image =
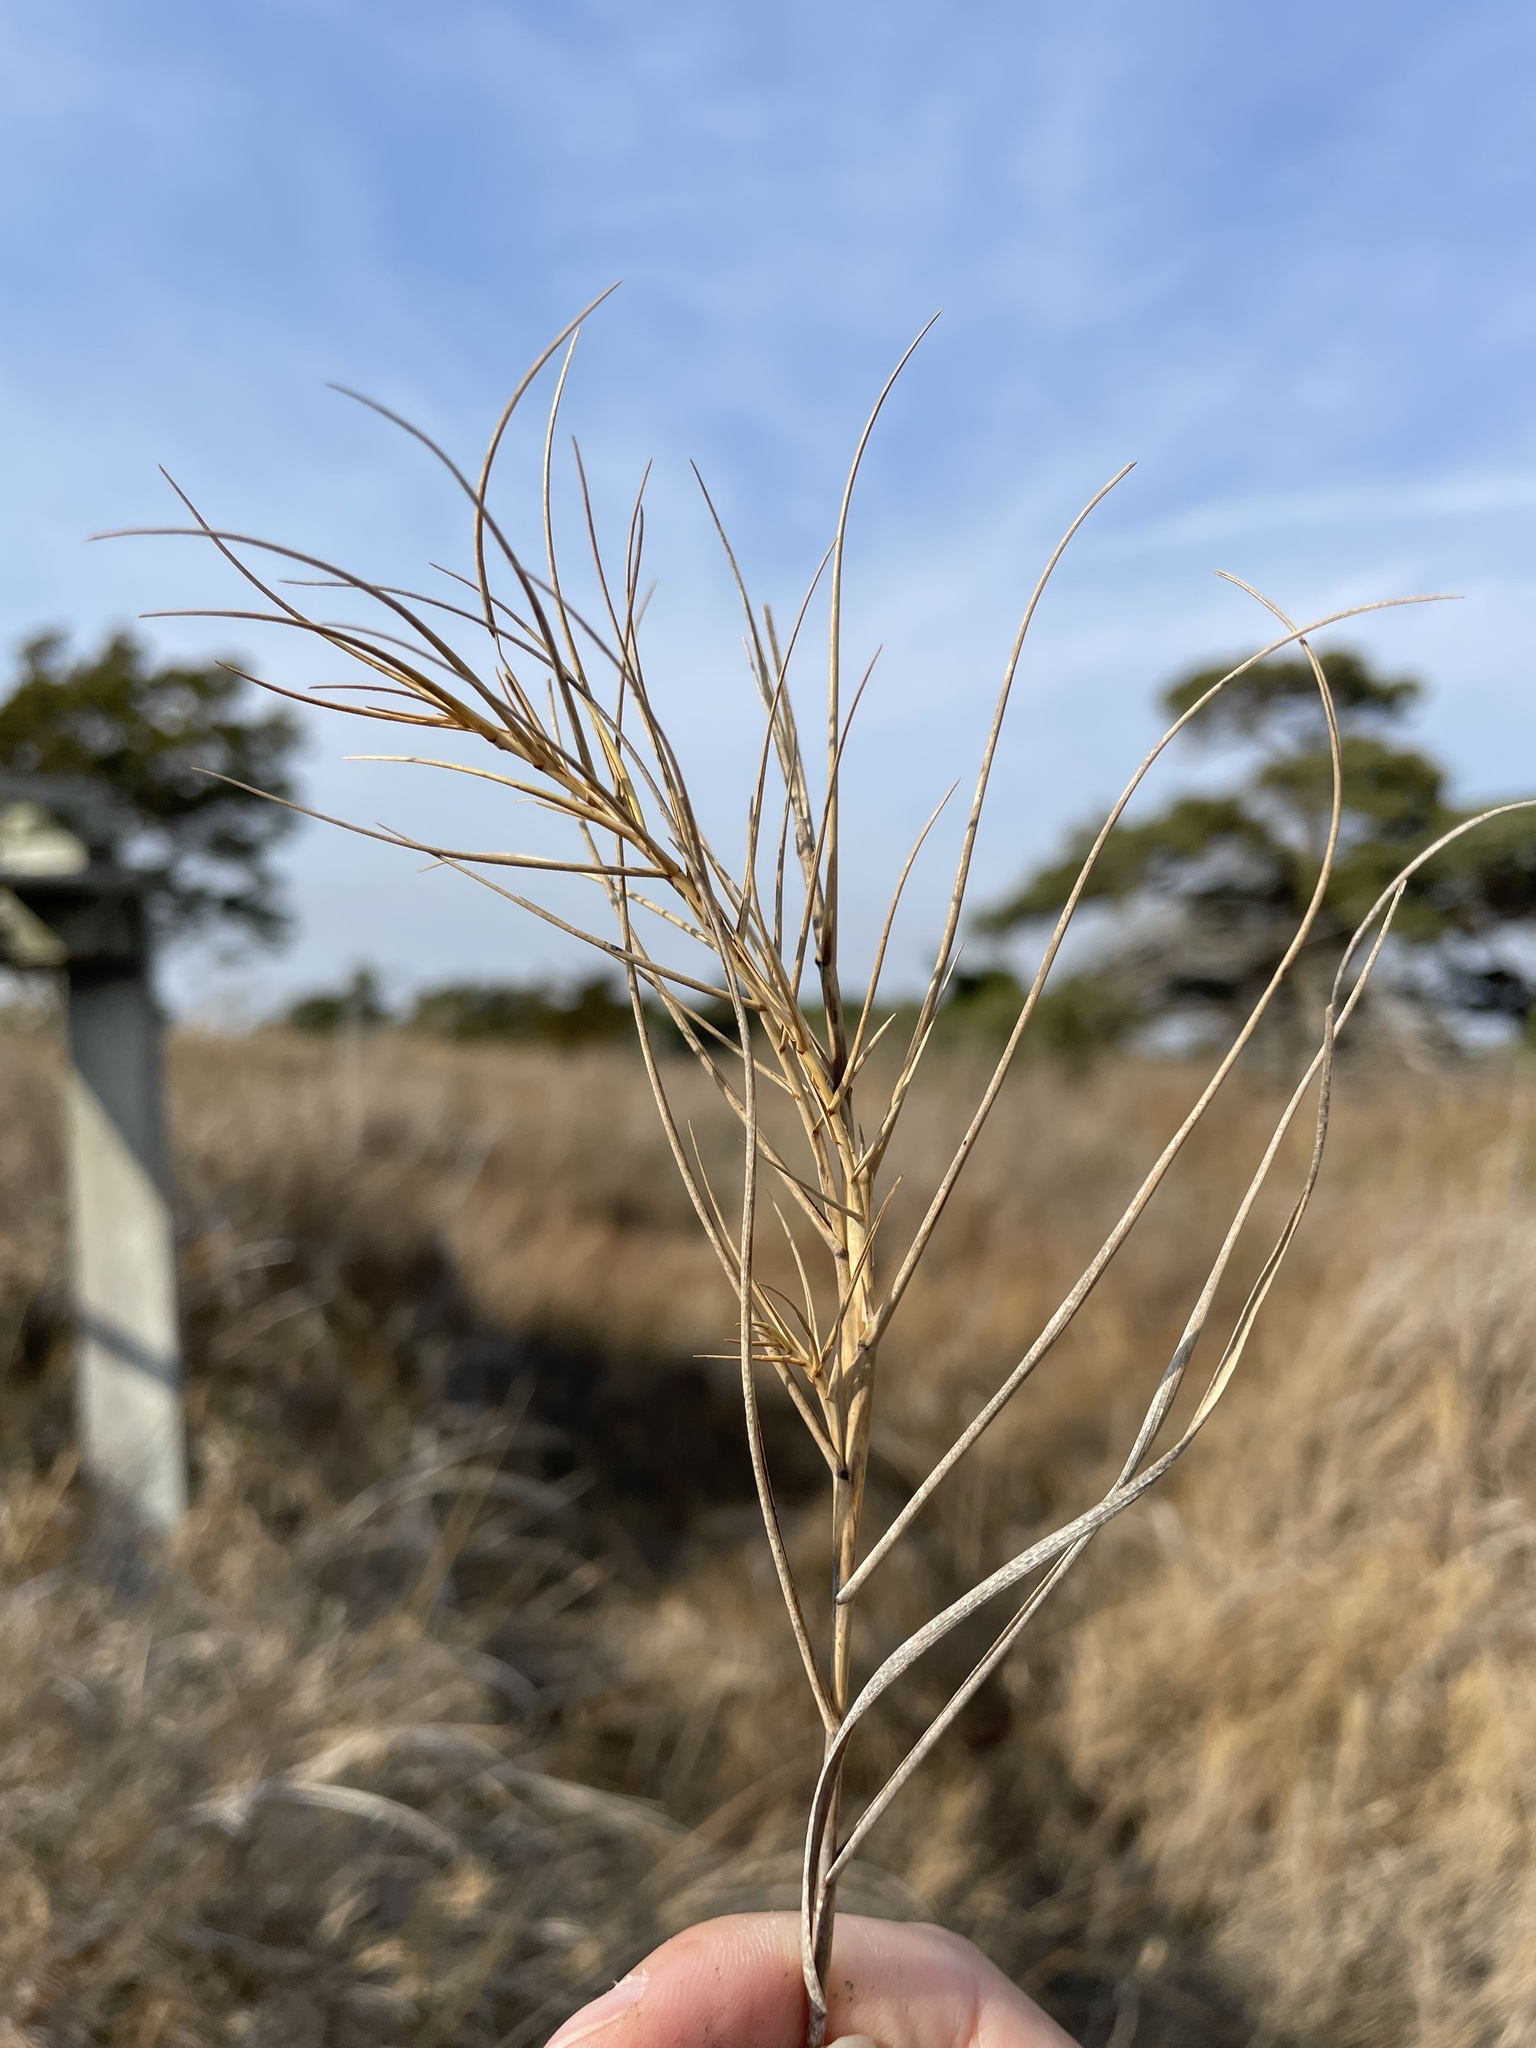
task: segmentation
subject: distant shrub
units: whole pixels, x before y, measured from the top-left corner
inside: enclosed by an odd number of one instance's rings
[[[362,965],[355,970],[349,982],[338,990],[313,992],[291,1004],[281,1020],[292,1029],[319,1034],[333,1033],[346,1026],[377,1026],[392,1021],[375,970]]]
[[[418,993],[407,1027],[421,1033],[458,1042],[495,1041],[545,1044],[565,1048],[629,1039],[634,1029],[629,1000],[620,997],[605,977],[588,978],[566,993],[544,984],[452,983]]]
[[[1040,994],[1034,1013],[1034,1035],[1027,1049],[1081,1066],[1124,1042],[1142,1020],[1140,1011],[1100,977],[1086,973],[1065,978]],[[969,974],[956,974],[938,1019],[935,1035],[944,1043],[1007,1041],[1027,993],[1013,973],[1005,968],[989,968]]]

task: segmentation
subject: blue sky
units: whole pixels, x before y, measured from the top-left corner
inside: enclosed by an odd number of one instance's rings
[[[211,563],[177,543],[82,544],[92,529],[164,518],[163,462],[212,514],[402,578],[462,547],[460,511],[406,442],[323,388],[337,379],[399,406],[468,455],[528,359],[598,289],[625,280],[582,339],[568,409],[606,497],[616,504],[653,455],[651,679],[695,737],[693,762],[727,833],[751,715],[729,590],[686,466],[700,462],[760,593],[787,607],[822,551],[865,408],[909,338],[944,309],[893,402],[863,485],[850,564],[850,660],[885,649],[867,708],[849,912],[855,962],[909,833],[972,754],[1020,604],[1058,533],[1093,489],[1130,457],[1139,467],[1083,535],[1040,618],[981,856],[980,893],[996,892],[1119,781],[1150,735],[1150,693],[1182,665],[1252,643],[1253,608],[1209,573],[1227,567],[1309,616],[1377,596],[1454,589],[1465,602],[1374,620],[1352,638],[1433,685],[1421,725],[1469,795],[1536,788],[1536,14],[1502,0],[1443,5],[1002,4],[636,5],[400,0],[0,1],[0,634],[59,623],[88,638],[149,608],[229,599]],[[463,880],[316,827],[294,839],[289,861],[302,936],[278,959],[231,968],[186,959],[170,977],[181,1002],[268,1004],[371,958],[396,982],[569,970],[571,954]],[[343,760],[357,736],[317,724],[304,770],[313,801],[355,816],[503,842],[523,828],[487,792]],[[162,649],[253,648],[274,676],[305,678],[301,652],[190,622],[150,629]],[[896,966],[910,981],[943,901],[939,862],[918,876]]]

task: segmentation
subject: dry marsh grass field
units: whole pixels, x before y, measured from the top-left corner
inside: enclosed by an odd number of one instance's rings
[[[170,1053],[198,1506],[168,1550],[137,1542],[80,1488],[71,1467],[52,1046],[45,1035],[0,1037],[0,1453],[0,2039],[18,2043],[478,2044],[523,2048],[666,1931],[719,1908],[796,1901],[812,1715],[760,1535],[729,1363],[732,1304],[678,1185],[634,1058],[267,1034],[177,1038]],[[1436,1074],[1345,1072],[1318,1203],[1227,1406],[1163,1491],[1102,1535],[1017,1656],[874,1835],[846,1890],[850,1907],[937,1917],[972,1936],[1094,2048],[1239,2041],[1349,2048],[1512,2048],[1536,2035],[1536,1638],[1532,1638],[1536,1085],[1519,1066]],[[1017,1075],[888,1341],[871,1485],[876,1528],[1031,1338],[1193,1091],[1179,1067],[1124,1061],[1077,1078],[1041,1063]],[[1270,1084],[1240,1073],[1074,1331],[873,1587],[857,1652],[866,1665],[951,1592],[1103,1485],[1274,1117]],[[956,1050],[913,1104],[892,1169],[922,1184],[966,1113],[976,1077]],[[977,1646],[962,1639],[911,1676],[861,1763],[865,1793],[931,1716]],[[770,1433],[789,1541],[809,1569],[825,1538],[800,1437]],[[734,1145],[699,1075],[677,1078],[709,1169],[728,1185]]]

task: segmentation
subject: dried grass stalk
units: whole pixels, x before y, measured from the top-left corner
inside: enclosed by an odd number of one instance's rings
[[[832,543],[782,644],[770,608],[755,606],[719,518],[709,504],[742,605],[750,673],[764,711],[761,747],[746,798],[744,859],[734,870],[707,837],[642,661],[644,482],[615,563],[603,547],[579,448],[573,465],[599,615],[595,621],[568,599],[555,537],[551,470],[560,403],[583,314],[533,364],[501,416],[473,479],[419,429],[365,398],[444,465],[470,504],[472,569],[429,594],[382,585],[301,550],[212,526],[180,490],[192,524],[151,530],[202,538],[246,581],[262,605],[210,615],[302,631],[369,673],[367,680],[278,693],[385,724],[479,739],[503,764],[494,768],[416,754],[379,756],[487,778],[563,820],[577,837],[571,858],[447,847],[381,827],[367,834],[459,870],[601,954],[624,973],[646,1073],[679,1176],[738,1305],[737,1360],[757,1496],[786,1611],[824,1731],[824,1756],[805,1838],[801,1917],[810,2048],[821,2048],[837,1881],[881,1814],[1098,1532],[1155,1484],[1194,1441],[1226,1391],[1311,1199],[1323,1154],[1337,1036],[1356,1010],[1413,873],[1481,819],[1460,825],[1410,862],[1382,894],[1344,952],[1320,1023],[1319,1044],[1275,1125],[1112,1485],[1098,1501],[981,1579],[855,1684],[851,1634],[856,1598],[939,1488],[1072,1324],[1205,1115],[1306,943],[1327,890],[1341,825],[1341,760],[1334,704],[1310,640],[1322,628],[1385,606],[1359,605],[1300,626],[1236,577],[1274,621],[1275,633],[1171,726],[1134,772],[1088,853],[994,1070],[911,1239],[888,1263],[876,1251],[887,1200],[881,1174],[955,965],[974,848],[1006,712],[1031,625],[1052,572],[1081,525],[1128,471],[1113,477],[1074,518],[1031,594],[1006,661],[963,830],[941,938],[907,1042],[890,1068],[872,1065],[880,979],[904,887],[938,813],[926,823],[897,879],[862,1002],[850,1007],[840,974],[841,774],[853,716],[868,675],[849,698],[844,686],[842,613],[848,520],[864,452],[909,350],[876,401],[850,467]],[[1271,981],[1120,1217],[1013,1370],[861,1560],[860,1537],[879,1349],[1000,1094],[1106,838],[1168,744],[1239,674],[1291,645],[1310,659],[1330,737],[1334,772],[1330,828],[1311,900]],[[955,1626],[1006,1594],[1017,1604],[974,1669],[849,1830],[841,1827],[840,1795],[849,1743],[878,1699]],[[780,1529],[759,1414],[759,1373],[776,1377],[827,1465],[833,1597],[827,1615],[809,1615]],[[1157,1450],[1224,1279],[1292,1125],[1311,1102],[1314,1136],[1292,1205],[1184,1428]],[[657,1004],[740,1124],[742,1173],[728,1214],[675,1111],[652,1031]],[[489,504],[496,461],[517,406],[563,347],[542,445],[542,544],[537,566],[515,548]],[[823,748],[803,745],[789,674],[822,576],[829,584]],[[607,902],[608,936],[490,877],[495,869],[584,877]],[[801,1283],[797,1302],[762,1281],[755,1259],[764,1175]],[[371,622],[318,618],[289,592],[307,585],[346,593],[372,609]],[[776,1144],[763,1125],[764,1090],[781,1093],[799,1130],[796,1150]],[[282,1796],[329,1797],[318,1784],[290,1781]],[[709,1013],[724,987],[732,1028]]]

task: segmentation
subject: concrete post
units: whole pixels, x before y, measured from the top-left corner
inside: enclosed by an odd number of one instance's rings
[[[185,1512],[187,1492],[174,1234],[164,1159],[159,1020],[145,971],[73,966],[69,969],[68,1033],[71,1055],[66,1111],[72,1226],[71,1258],[76,1412],[83,1464],[93,1477],[124,1498],[147,1524],[168,1530]]]
[[[150,981],[146,898],[153,879],[119,865],[113,851],[132,831],[109,793],[88,782],[0,775],[0,964],[21,970],[62,970],[67,981],[69,1065],[65,1110],[70,1209],[76,1412],[83,1468],[151,1526],[168,1530],[185,1511],[187,1492],[175,1251],[164,1144],[159,1021]]]

